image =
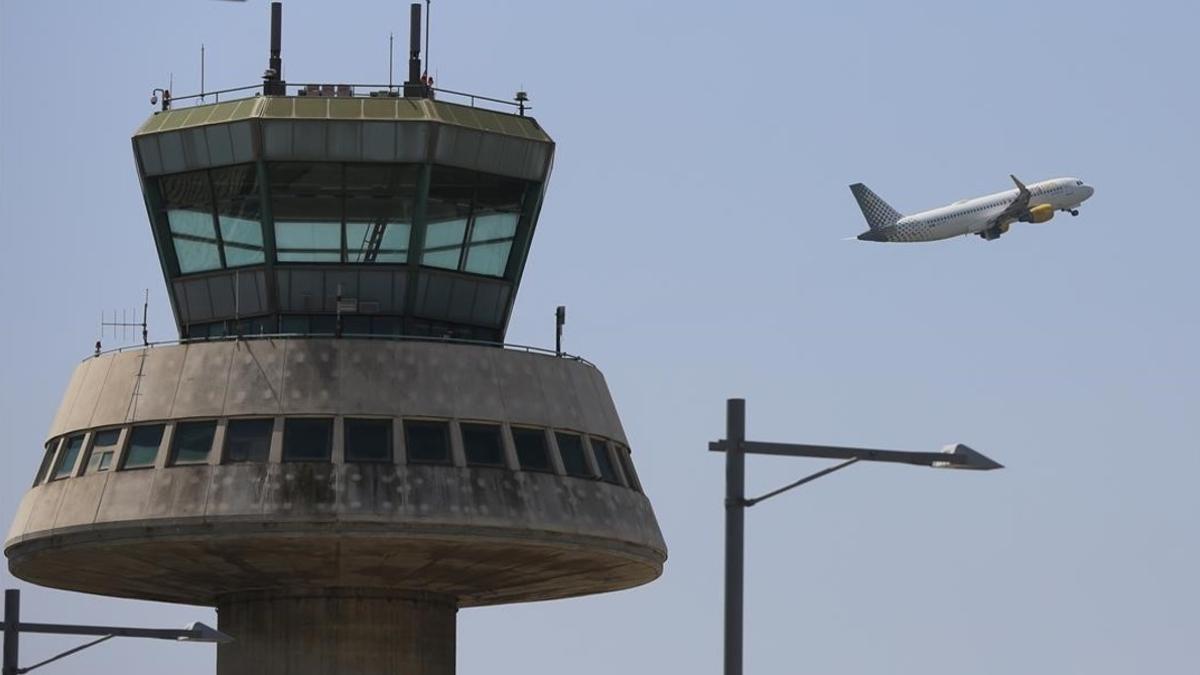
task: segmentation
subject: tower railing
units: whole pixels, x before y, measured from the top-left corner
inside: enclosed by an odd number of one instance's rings
[[[595,364],[580,356],[535,346],[511,343],[502,343],[462,338],[405,335],[357,334],[343,332],[340,336],[335,333],[261,333],[162,340],[98,350],[82,360],[84,361],[106,355],[154,348],[158,347],[208,343],[282,339],[291,340],[318,339],[344,339],[411,342],[427,342],[488,347],[571,360],[592,368],[596,368]]]
[[[337,83],[288,83],[283,86],[288,95],[336,98],[403,98],[403,84]],[[259,83],[245,86],[222,89],[177,96],[168,93],[163,111],[175,109],[180,102],[190,102],[185,107],[247,99],[261,95],[263,85]],[[529,108],[527,99],[519,93],[516,99],[508,100],[466,92],[430,86],[426,89],[432,93],[454,97],[450,102],[502,112],[511,112],[522,116]],[[312,93],[316,86],[319,93]],[[245,92],[255,92],[252,96]],[[233,96],[229,94],[242,94]]]

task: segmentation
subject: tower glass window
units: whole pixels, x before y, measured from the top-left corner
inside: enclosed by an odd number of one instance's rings
[[[162,439],[164,428],[162,424],[134,426],[130,431],[125,458],[121,468],[126,469],[149,468],[154,466]]]
[[[392,458],[392,419],[364,419],[346,418],[344,424],[345,460],[349,462],[390,462]]]
[[[283,443],[283,460],[299,462],[306,461],[329,461],[331,457],[333,420],[329,418],[290,418],[285,420]]]
[[[268,462],[269,453],[274,424],[274,420],[270,418],[259,418],[257,419],[232,419],[227,422],[225,436],[225,462],[230,463],[253,462]]]
[[[406,263],[407,259],[415,199],[417,170],[416,166],[289,162],[270,164],[272,210],[275,224],[277,256],[280,262]]]
[[[199,464],[206,463],[213,443],[216,421],[193,421],[177,423],[172,440],[171,464],[176,465]]]
[[[275,229],[277,257],[280,262],[341,262],[342,166],[335,163],[274,163],[269,166],[271,203]]]
[[[505,273],[523,206],[526,183],[519,180],[448,167],[434,167],[427,205],[427,223],[422,265],[501,278]]]
[[[582,436],[575,434],[559,432],[555,434],[565,471],[570,476],[582,478],[591,478],[595,477],[588,464],[585,456]]]
[[[406,420],[404,424],[407,458],[409,463],[440,464],[451,464],[449,428],[448,422],[416,420]]]
[[[619,485],[620,481],[609,451],[607,442],[603,439],[594,437],[589,439],[597,466],[600,472],[600,478],[606,482]]]
[[[205,170],[161,177],[159,184],[161,197],[166,214],[167,223],[180,271],[184,274],[219,269],[221,262],[213,216],[212,190]]]
[[[416,190],[417,168],[413,166],[381,165],[351,165],[345,167],[345,236],[347,252],[346,261],[352,263],[403,263],[407,261]]]
[[[500,426],[491,424],[464,423],[459,426],[462,434],[464,452],[468,466],[484,466],[501,467],[505,466],[504,455]]]
[[[83,445],[84,437],[83,433],[68,438],[65,442],[57,460],[51,479],[56,480],[70,476],[73,471]]]
[[[621,446],[615,446],[615,450],[621,464],[628,488],[641,492],[642,488],[633,465],[631,457],[631,453],[629,449]]]
[[[120,434],[120,429],[108,429],[94,432],[91,449],[85,473],[92,473],[106,471],[111,468],[119,440]]]
[[[513,427],[512,432],[519,465],[522,470],[552,472],[553,468],[550,459],[544,431],[540,429]]]
[[[34,486],[41,484],[46,477],[54,460],[56,451],[61,439],[53,439],[45,445],[45,452],[37,473],[35,477]]]
[[[252,165],[241,165],[212,171],[210,175],[216,200],[216,210],[225,263],[228,268],[265,263],[259,192],[256,168]]]

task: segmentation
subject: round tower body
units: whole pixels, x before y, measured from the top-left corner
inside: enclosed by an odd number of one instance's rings
[[[268,81],[267,95],[158,112],[136,132],[133,143],[149,216],[180,335],[178,342],[97,354],[77,366],[51,428],[35,483],[21,502],[4,547],[13,575],[41,585],[113,596],[216,606],[221,630],[235,638],[217,649],[219,674],[446,674],[455,671],[455,613],[463,607],[553,599],[629,588],[659,577],[667,552],[606,382],[597,367],[577,357],[502,344],[552,165],[554,143],[522,106],[516,115],[440,101],[419,81],[399,91],[356,92],[348,87],[305,86],[289,96],[284,82]]]

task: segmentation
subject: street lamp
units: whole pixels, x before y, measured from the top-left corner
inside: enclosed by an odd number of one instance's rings
[[[20,675],[116,637],[133,637],[209,643],[226,643],[234,641],[232,637],[197,621],[182,629],[158,629],[81,625],[30,623],[20,622],[20,591],[15,589],[5,589],[5,613],[0,626],[3,630],[3,675]],[[19,638],[21,632],[69,635],[101,636],[96,639],[28,667],[23,668],[18,666]]]
[[[724,675],[742,675],[743,653],[744,513],[745,509],[777,495],[861,461],[903,463],[936,468],[987,470],[1003,468],[1000,464],[963,444],[948,446],[940,452],[914,452],[847,447],[755,442],[745,440],[745,399],[728,399],[727,404],[726,439],[709,443],[709,450],[726,453],[725,597]],[[747,453],[783,456],[841,459],[841,463],[812,474],[758,497],[747,499],[745,495],[745,457]]]

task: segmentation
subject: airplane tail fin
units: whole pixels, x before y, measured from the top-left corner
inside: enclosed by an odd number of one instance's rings
[[[887,227],[896,223],[903,216],[862,183],[850,184],[850,189],[858,204],[871,230]]]

